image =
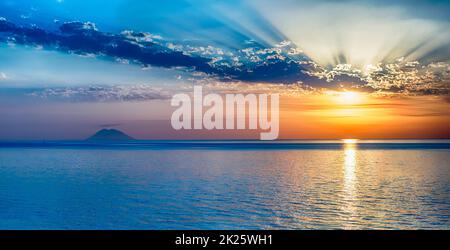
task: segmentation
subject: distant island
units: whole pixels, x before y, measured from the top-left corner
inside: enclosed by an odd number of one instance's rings
[[[86,140],[89,141],[127,141],[136,140],[123,132],[116,129],[101,129],[93,135]]]

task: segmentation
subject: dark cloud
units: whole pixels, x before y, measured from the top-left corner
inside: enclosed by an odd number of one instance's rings
[[[128,31],[117,34],[106,33],[99,31],[93,23],[68,22],[61,25],[58,32],[50,32],[35,26],[30,27],[18,26],[2,18],[0,22],[0,41],[26,45],[42,46],[47,49],[55,49],[70,53],[103,55],[118,59],[125,59],[145,66],[172,67],[183,67],[227,79],[254,81],[272,81],[293,82],[303,80],[311,80],[315,78],[303,72],[308,68],[299,62],[286,58],[280,59],[273,56],[278,54],[273,51],[254,51],[252,57],[248,57],[241,52],[231,58],[217,59],[222,55],[211,53],[207,54],[201,47],[191,47],[183,46],[182,51],[169,47],[169,42],[154,42],[149,33]]]
[[[113,123],[109,124],[100,124],[99,127],[102,128],[110,128],[117,127],[123,125],[122,123]]]
[[[380,63],[365,71],[354,68],[351,64],[341,63],[332,68],[327,69],[318,65],[300,50],[297,46],[286,40],[280,42],[272,47],[267,47],[249,39],[241,49],[219,48],[211,45],[185,42],[176,43],[146,32],[124,31],[117,34],[108,33],[99,31],[94,23],[86,22],[67,22],[62,24],[57,31],[48,31],[35,26],[20,26],[8,21],[4,18],[0,18],[0,41],[24,45],[40,46],[46,49],[84,55],[97,55],[110,58],[119,61],[131,62],[142,66],[173,67],[181,68],[185,70],[205,73],[207,77],[213,77],[222,81],[264,82],[271,83],[300,83],[310,88],[341,89],[357,89],[361,91],[379,91],[441,95],[448,95],[450,87],[449,64],[445,62],[425,62],[407,61],[401,58],[391,63]],[[122,100],[129,98],[119,89],[113,90],[120,95],[114,95],[103,89],[94,89],[90,91],[75,91],[81,99],[91,97],[97,92],[104,95],[105,100],[114,99]],[[129,97],[134,100],[141,98],[140,93],[135,96]],[[144,99],[151,99],[153,94],[141,97]],[[102,99],[102,96],[96,96],[95,99]],[[62,94],[70,94],[73,89],[68,92]]]
[[[113,34],[100,32],[96,29],[94,24],[90,23],[73,22],[65,23],[60,26],[60,32],[49,32],[37,27],[25,27],[16,25],[4,19],[0,21],[0,32],[3,32],[2,41],[10,41],[18,44],[29,45],[39,45],[51,49],[57,49],[62,51],[80,54],[99,54],[117,58],[121,58],[135,61],[144,65],[149,65],[165,67],[175,67],[179,66],[186,67],[192,67],[199,71],[212,72],[207,59],[189,56],[185,55],[180,52],[169,50],[151,42],[137,43],[129,39],[122,34]]]

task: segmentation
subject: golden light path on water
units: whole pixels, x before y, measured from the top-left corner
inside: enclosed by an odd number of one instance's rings
[[[343,139],[344,147],[343,178],[343,196],[344,201],[343,205],[342,210],[346,217],[343,221],[353,221],[357,216],[357,210],[356,203],[357,199],[356,195],[357,191],[357,175],[356,177],[357,162],[356,155],[357,139]],[[343,226],[347,229],[353,228],[351,224]]]

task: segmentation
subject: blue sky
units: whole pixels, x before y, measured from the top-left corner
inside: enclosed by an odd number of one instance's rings
[[[201,0],[149,1],[99,1],[46,0],[42,1],[1,1],[0,15],[3,19],[4,32],[0,38],[3,43],[4,64],[14,65],[14,57],[21,60],[17,55],[17,49],[9,51],[5,46],[14,44],[81,56],[122,63],[129,63],[143,67],[152,66],[170,68],[183,67],[182,71],[196,71],[224,79],[271,82],[305,82],[311,85],[324,86],[325,74],[338,75],[336,81],[349,80],[357,84],[365,81],[362,76],[351,72],[339,72],[339,64],[351,64],[355,69],[364,70],[379,63],[393,63],[402,58],[423,63],[447,61],[450,54],[448,16],[441,13],[448,10],[449,4],[444,1],[427,2],[423,1],[356,1],[209,1]],[[79,64],[86,64],[89,69],[95,67],[90,60],[73,60],[74,72],[78,72]],[[22,54],[26,51],[38,58],[42,52],[23,49]],[[51,66],[54,59],[52,55],[49,59],[50,68],[57,69]],[[8,72],[2,72],[5,79]]]
[[[82,102],[94,105],[105,102],[123,102],[165,100],[175,91],[197,84],[222,83],[239,84],[242,89],[261,83],[300,87],[306,91],[351,90],[372,93],[411,95],[433,95],[448,101],[449,89],[450,31],[450,3],[446,1],[323,1],[218,0],[128,1],[24,0],[20,1],[0,0],[0,92],[2,106],[11,105],[25,112],[29,103],[46,104],[55,102],[65,105]],[[93,124],[114,123],[113,118],[89,122]],[[14,115],[15,123],[20,123],[20,118]],[[74,118],[69,123],[80,122]]]

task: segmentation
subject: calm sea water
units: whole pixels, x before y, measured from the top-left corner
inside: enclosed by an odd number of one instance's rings
[[[219,143],[179,145],[173,147],[161,144],[110,147],[78,145],[34,145],[30,144],[0,145],[0,229],[425,229],[450,229],[450,146],[413,143],[344,144],[338,143],[303,143],[293,142],[287,146],[274,146],[270,144],[251,143],[245,146],[241,143],[225,146]]]

